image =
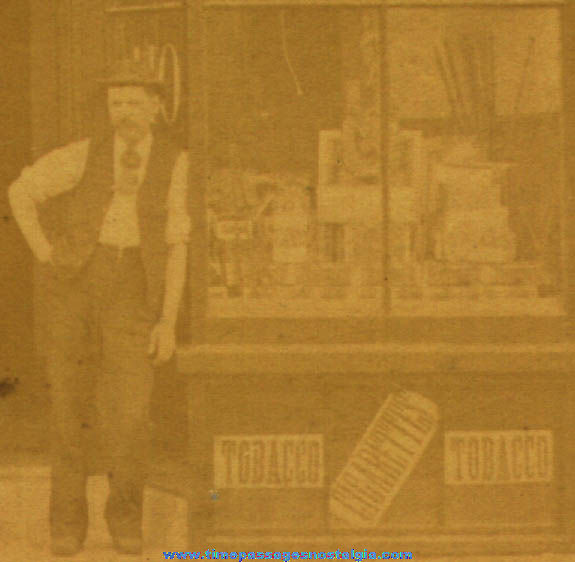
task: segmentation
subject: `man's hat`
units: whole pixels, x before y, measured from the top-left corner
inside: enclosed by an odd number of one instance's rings
[[[140,86],[155,87],[160,93],[163,89],[163,83],[158,76],[149,65],[142,61],[130,59],[122,59],[114,63],[109,69],[105,77],[98,80],[99,84],[106,87],[115,86]]]

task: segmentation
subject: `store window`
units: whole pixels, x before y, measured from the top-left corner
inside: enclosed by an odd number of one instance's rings
[[[502,8],[414,7],[403,1],[400,7],[248,7],[207,10],[207,171],[206,194],[209,240],[208,316],[213,317],[265,317],[482,316],[557,315],[563,314],[563,133],[561,87],[560,13],[558,7]]]
[[[388,11],[389,87],[390,102],[389,129],[389,238],[391,261],[392,313],[413,315],[504,315],[561,313],[563,173],[560,26],[559,10],[551,8],[483,9],[394,9]]]
[[[381,89],[380,66],[379,9],[348,10],[317,7],[281,9],[257,8],[211,13],[208,26],[208,116],[210,168],[208,175],[207,192],[210,233],[210,314],[217,316],[309,316],[368,315],[382,308],[382,195],[379,98]]]

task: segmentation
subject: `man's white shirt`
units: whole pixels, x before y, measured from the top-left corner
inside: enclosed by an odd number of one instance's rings
[[[11,189],[22,191],[38,205],[53,197],[70,190],[77,186],[83,175],[89,150],[90,140],[84,139],[55,150],[38,159],[33,165],[25,168]],[[141,165],[136,172],[138,176],[137,189],[131,193],[115,190],[101,229],[99,242],[120,247],[131,247],[140,245],[137,210],[137,192],[145,177],[152,145],[152,136],[148,135],[134,147],[141,160]],[[190,219],[187,210],[188,164],[188,156],[186,152],[180,152],[173,170],[167,201],[167,221],[165,237],[168,244],[186,243],[189,239]],[[114,139],[114,182],[119,181],[122,170],[121,157],[126,149],[126,143],[122,138],[116,135]]]

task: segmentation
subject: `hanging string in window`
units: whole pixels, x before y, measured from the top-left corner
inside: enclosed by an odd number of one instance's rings
[[[298,96],[303,96],[303,91],[299,81],[294,69],[290,58],[287,40],[285,17],[285,11],[283,8],[280,12],[280,18],[281,32],[283,51],[284,57],[289,70],[294,82]]]

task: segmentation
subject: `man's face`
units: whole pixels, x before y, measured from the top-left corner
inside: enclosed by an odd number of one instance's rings
[[[159,110],[159,97],[149,92],[145,88],[138,86],[116,86],[108,89],[108,108],[111,124],[119,135],[129,140],[138,140],[147,134]]]

